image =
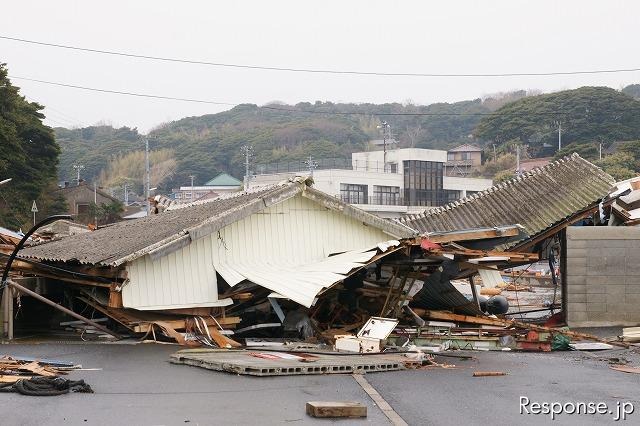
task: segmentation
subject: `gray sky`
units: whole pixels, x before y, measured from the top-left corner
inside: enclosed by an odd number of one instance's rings
[[[640,1],[494,1],[267,1],[118,1],[100,2],[61,0],[53,2],[23,0],[3,3],[1,35],[54,43],[148,55],[266,66],[390,72],[439,73],[480,73],[543,72],[606,69],[639,68]],[[640,83],[640,72],[588,75],[482,78],[442,78],[330,75],[234,69],[161,62],[85,53],[0,40],[0,61],[8,64],[10,75],[106,89],[237,103],[247,102],[261,104],[276,100],[291,103],[320,100],[339,102],[402,102],[409,100],[419,104],[457,101],[479,97],[490,93],[520,89],[560,90],[587,85],[605,85],[618,89],[630,83]],[[136,127],[145,132],[160,123],[184,117],[218,112],[231,107],[95,93],[14,79],[26,97],[46,105],[47,123],[55,126],[90,125],[99,122]]]

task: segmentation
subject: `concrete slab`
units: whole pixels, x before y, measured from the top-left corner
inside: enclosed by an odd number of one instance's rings
[[[253,354],[263,354],[269,356],[276,356],[278,352],[268,352],[236,350],[197,349],[179,351],[171,355],[170,361],[175,364],[184,364],[212,370],[244,375],[259,376],[279,376],[366,373],[402,370],[404,366],[399,356],[379,355],[325,355],[313,354],[307,363],[299,359],[267,359],[250,355]]]

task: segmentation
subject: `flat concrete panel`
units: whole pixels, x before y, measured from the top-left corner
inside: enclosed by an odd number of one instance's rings
[[[568,247],[567,252],[567,259],[584,258],[586,258],[589,254],[590,250],[586,248],[580,248]]]
[[[604,240],[619,239],[623,240],[630,239],[640,239],[640,228],[634,227],[567,227],[567,240]]]
[[[585,321],[588,319],[587,312],[585,311],[569,311],[568,314],[567,318],[568,322]]]
[[[587,312],[587,303],[568,303],[568,312]]]
[[[588,301],[587,306],[587,310],[591,315],[591,313],[600,312],[606,312],[606,303],[589,303]]]
[[[570,285],[573,290],[574,291],[578,291],[581,287],[583,288],[582,292],[586,292],[586,290],[584,290],[585,285],[587,284],[587,279],[586,274],[577,274],[575,275],[567,275],[567,284]]]
[[[567,299],[568,303],[577,302],[583,302],[581,303],[587,302],[587,297],[586,293],[569,293]]]
[[[621,326],[640,325],[640,227],[568,227],[567,232],[567,295],[567,320],[570,326]]]
[[[603,285],[592,285],[588,284],[586,290],[587,290],[587,294],[606,294],[606,287]]]

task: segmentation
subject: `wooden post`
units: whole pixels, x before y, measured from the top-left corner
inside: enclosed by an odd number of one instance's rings
[[[473,280],[473,276],[469,276],[469,281],[471,286],[471,290],[473,297],[473,298],[477,305],[478,309],[480,309],[481,311],[480,304],[480,303],[475,285]]]

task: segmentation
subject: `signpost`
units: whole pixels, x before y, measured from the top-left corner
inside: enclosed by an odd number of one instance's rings
[[[31,210],[33,213],[33,220],[34,226],[36,223],[36,214],[38,211],[37,204],[36,206],[36,202],[34,199]]]

